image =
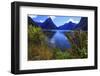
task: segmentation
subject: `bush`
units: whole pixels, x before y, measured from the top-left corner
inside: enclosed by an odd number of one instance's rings
[[[76,54],[76,56],[78,56],[80,58],[86,58],[88,54],[87,53],[87,32],[83,31],[74,31],[72,35],[72,33],[66,33],[66,35],[71,43],[72,48],[73,52],[77,53]]]
[[[28,28],[28,41],[31,42],[36,43],[40,43],[43,39],[44,41],[44,37],[45,39],[43,32],[42,34],[42,29],[39,27],[34,27],[31,25],[29,25]]]
[[[43,33],[41,28],[39,27],[34,26],[32,25],[28,25],[28,60],[47,60],[52,59],[53,54],[50,48],[46,45],[45,40],[45,35]]]
[[[67,50],[63,51],[58,48],[55,48],[54,51],[54,59],[71,59],[72,57],[71,53]]]

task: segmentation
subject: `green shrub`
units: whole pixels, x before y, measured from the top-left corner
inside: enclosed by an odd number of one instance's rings
[[[28,41],[30,42],[37,43],[35,44],[39,43],[37,44],[41,43],[41,40],[42,42],[45,38],[41,28],[39,27],[34,27],[31,25],[29,25],[28,28]]]
[[[32,25],[28,25],[28,60],[48,60],[52,59],[53,54],[50,48],[46,45],[45,41],[45,37],[44,33],[43,33],[41,28],[39,27],[37,27]]]
[[[77,57],[82,58],[86,58],[88,54],[87,53],[87,32],[83,31],[75,31],[74,30],[73,35],[70,33],[66,33],[66,35],[68,38],[71,44],[73,52],[75,53]]]
[[[58,48],[55,48],[54,51],[54,59],[71,59],[72,57],[71,53],[68,51],[67,50],[63,51]]]

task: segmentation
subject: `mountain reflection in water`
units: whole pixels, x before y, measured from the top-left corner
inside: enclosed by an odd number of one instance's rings
[[[60,48],[61,50],[69,48],[71,48],[71,45],[67,37],[68,36],[65,36],[64,32],[69,32],[65,30],[56,30],[46,31],[46,30],[44,31],[48,33],[45,33],[48,39],[48,45],[52,47]]]

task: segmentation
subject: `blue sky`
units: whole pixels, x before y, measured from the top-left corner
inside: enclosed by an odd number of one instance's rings
[[[72,22],[78,24],[81,18],[80,16],[54,16],[40,15],[29,15],[33,20],[39,22],[43,22],[48,18],[50,17],[57,27],[61,26],[62,25],[71,21]]]

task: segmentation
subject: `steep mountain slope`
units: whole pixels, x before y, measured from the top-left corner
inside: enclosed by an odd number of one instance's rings
[[[75,28],[76,29],[78,30],[79,29],[86,31],[88,30],[88,21],[87,17],[82,17],[80,21]]]
[[[58,28],[58,29],[63,30],[73,30],[75,28],[76,24],[71,22],[71,20],[69,23],[65,23],[65,24],[59,27]]]

